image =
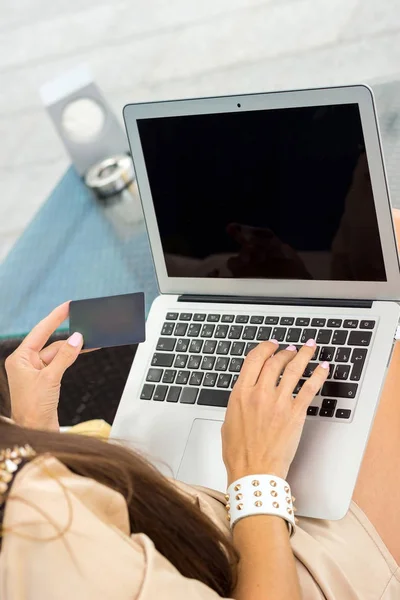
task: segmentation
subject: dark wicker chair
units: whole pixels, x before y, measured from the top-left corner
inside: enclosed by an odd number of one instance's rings
[[[102,349],[94,352],[81,355],[72,367],[68,369],[63,379],[59,409],[59,419],[62,426],[72,425],[92,419],[102,418],[112,425],[136,350],[136,345],[113,348]],[[8,355],[12,353],[21,342],[21,338],[0,340],[0,415],[9,416],[10,412],[10,400],[7,380],[4,366],[4,362]],[[65,335],[56,334],[51,338],[50,342],[65,338]]]

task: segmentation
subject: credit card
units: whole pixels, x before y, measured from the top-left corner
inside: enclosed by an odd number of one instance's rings
[[[70,302],[69,320],[70,324],[70,333],[79,332],[83,335],[85,349],[101,348],[137,344],[145,341],[145,310],[144,293],[134,293],[114,296],[87,299]]]

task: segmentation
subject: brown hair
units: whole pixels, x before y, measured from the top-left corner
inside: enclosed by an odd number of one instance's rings
[[[214,590],[223,598],[232,595],[237,555],[229,539],[204,515],[193,501],[180,492],[162,475],[140,455],[120,445],[108,443],[89,437],[21,428],[0,419],[0,449],[28,443],[38,454],[51,453],[75,473],[95,480],[121,493],[126,498],[129,514],[131,533],[144,533],[154,542],[156,549],[169,560],[183,576],[199,580]]]

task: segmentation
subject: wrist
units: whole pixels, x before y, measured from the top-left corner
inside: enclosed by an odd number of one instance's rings
[[[59,431],[59,426],[58,415],[43,414],[27,415],[21,415],[16,412],[12,412],[11,417],[14,422],[21,427],[32,429],[38,429],[50,431]]]
[[[288,472],[288,468],[282,465],[276,463],[274,464],[255,465],[231,469],[227,469],[227,473],[228,487],[233,482],[243,477],[255,474],[264,474],[273,475],[282,479],[286,479]]]

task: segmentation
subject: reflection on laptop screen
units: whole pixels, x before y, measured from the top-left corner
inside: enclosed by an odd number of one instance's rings
[[[264,110],[218,114],[139,119],[138,126],[168,274],[173,277],[249,278],[386,281],[386,276],[358,104]]]

